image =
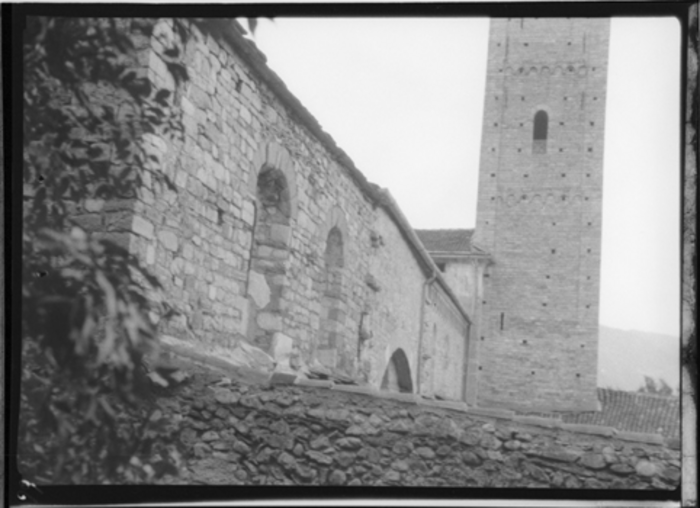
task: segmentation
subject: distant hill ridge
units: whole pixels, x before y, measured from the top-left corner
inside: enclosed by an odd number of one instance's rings
[[[659,379],[663,379],[672,389],[678,390],[680,383],[680,338],[668,335],[630,330],[622,330],[601,325],[599,329],[598,387],[634,392],[645,385],[645,376],[651,377],[658,383]]]

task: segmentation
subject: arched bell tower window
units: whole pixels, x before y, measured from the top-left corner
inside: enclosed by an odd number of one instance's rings
[[[548,119],[548,115],[545,111],[541,110],[536,113],[534,118],[533,139],[533,153],[538,154],[543,154],[547,152]]]

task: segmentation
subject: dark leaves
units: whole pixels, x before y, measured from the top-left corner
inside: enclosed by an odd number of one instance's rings
[[[140,67],[129,26],[143,33],[151,32],[154,20],[126,21],[121,19],[55,18],[29,18],[24,35],[23,111],[25,208],[23,216],[22,317],[23,339],[23,374],[20,448],[36,453],[35,444],[42,450],[42,460],[31,464],[35,471],[55,482],[102,482],[128,478],[135,482],[157,474],[172,474],[169,460],[160,456],[157,468],[141,462],[135,467],[128,460],[143,452],[142,436],[153,446],[167,438],[168,428],[149,423],[137,393],[148,395],[148,378],[143,374],[142,359],[155,345],[156,331],[149,318],[149,292],[162,289],[157,279],[126,249],[108,238],[95,239],[79,228],[68,229],[79,219],[73,215],[86,201],[135,195],[148,159],[142,146],[142,134],[160,131],[162,125],[177,125],[180,117],[171,105],[172,92],[155,89]],[[165,50],[176,84],[187,79],[187,70],[177,61],[182,51],[176,46]],[[176,31],[183,32],[183,23],[176,21]],[[122,421],[125,414],[133,416],[131,423]],[[165,177],[167,187],[176,187]]]

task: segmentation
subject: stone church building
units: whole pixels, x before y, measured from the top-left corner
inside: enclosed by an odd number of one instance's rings
[[[118,203],[93,203],[87,214],[101,214],[107,232],[111,213],[130,214],[130,226],[122,238],[164,285],[168,300],[179,315],[162,325],[163,333],[205,351],[222,351],[247,343],[273,355],[280,344],[291,344],[300,365],[321,367],[363,384],[476,405],[553,411],[595,409],[604,113],[609,23],[605,20],[493,19],[491,25],[476,230],[414,231],[389,192],[370,183],[266,63],[266,59],[232,19],[185,20],[190,37],[182,46],[190,80],[177,84],[167,70],[163,52],[177,37],[172,20],[160,19],[146,46],[144,61],[156,86],[171,90],[181,111],[185,134],[181,140],[146,134],[144,143],[162,162],[151,171],[165,173],[176,185],[171,190],[147,174],[137,199]]]

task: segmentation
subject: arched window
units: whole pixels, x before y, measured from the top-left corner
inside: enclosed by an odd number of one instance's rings
[[[325,287],[321,295],[321,305],[322,309],[319,336],[316,346],[316,358],[327,367],[347,370],[350,366],[346,355],[342,354],[346,346],[343,335],[343,325],[347,311],[343,288],[344,242],[343,233],[340,227],[334,225],[327,234],[324,256],[324,269]]]
[[[541,110],[535,114],[533,132],[533,153],[546,153],[546,149],[548,132],[548,116],[546,112]]]

